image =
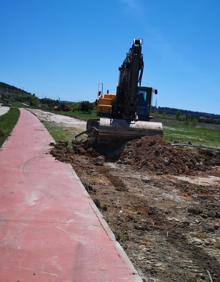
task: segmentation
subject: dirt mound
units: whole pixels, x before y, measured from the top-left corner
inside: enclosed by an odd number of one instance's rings
[[[201,150],[197,149],[177,147],[165,142],[161,137],[151,137],[147,136],[137,140],[133,140],[126,143],[115,143],[106,145],[92,145],[87,141],[79,143],[73,142],[70,147],[67,142],[61,142],[55,145],[51,152],[53,156],[62,161],[70,162],[77,155],[85,155],[92,159],[95,165],[102,165],[107,161],[116,162],[128,165],[136,169],[146,170],[147,171],[158,174],[192,174],[197,171],[204,171],[210,168],[211,166],[220,164],[220,152],[217,158],[214,152]]]
[[[50,143],[51,147],[52,145],[53,147],[50,152],[57,160],[64,162],[71,162],[71,160],[74,156],[71,151],[68,145],[68,142],[62,141],[61,141],[57,143]]]
[[[204,162],[204,158],[197,152],[187,149],[181,148],[177,148],[167,143],[160,137],[144,137],[138,140],[134,140],[127,143],[120,157],[120,162],[126,164],[134,166],[140,169],[146,169],[149,171],[160,173],[169,173],[176,174],[189,173],[195,171],[202,170],[206,170],[207,166]]]

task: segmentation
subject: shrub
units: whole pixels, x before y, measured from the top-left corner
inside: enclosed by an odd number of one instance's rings
[[[84,112],[91,112],[93,109],[93,103],[91,103],[88,101],[82,101],[80,104],[80,110]]]

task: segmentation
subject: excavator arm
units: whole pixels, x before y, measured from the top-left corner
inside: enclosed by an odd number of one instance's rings
[[[129,51],[125,59],[122,64],[119,68],[119,80],[117,88],[115,104],[113,110],[113,118],[119,118],[132,121],[136,118],[137,100],[137,89],[141,84],[143,72],[144,65],[142,51],[141,40],[135,39],[132,46]]]

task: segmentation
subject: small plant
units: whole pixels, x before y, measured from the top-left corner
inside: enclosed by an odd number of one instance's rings
[[[16,124],[19,117],[19,110],[16,108],[11,108],[7,113],[1,116],[0,117],[0,146],[1,146],[10,134],[15,125]]]
[[[3,130],[0,128],[0,137],[4,137],[4,135],[5,135]]]

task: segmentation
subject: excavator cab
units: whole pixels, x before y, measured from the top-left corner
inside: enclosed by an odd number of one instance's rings
[[[137,111],[138,120],[143,121],[149,121],[150,119],[151,106],[152,102],[152,98],[153,94],[157,94],[157,90],[152,88],[153,87],[138,87],[137,96],[137,108],[136,113]]]

